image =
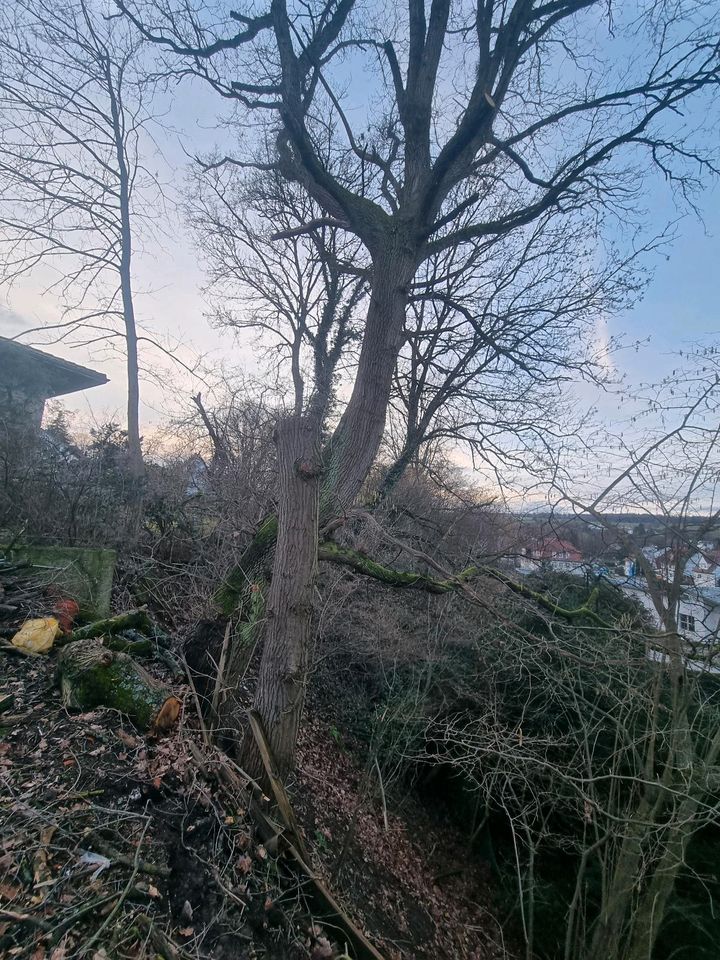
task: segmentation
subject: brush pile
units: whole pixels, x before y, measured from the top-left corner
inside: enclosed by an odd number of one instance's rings
[[[56,688],[52,658],[3,654],[3,709],[0,718],[0,955],[38,960],[67,960],[70,956],[92,960],[183,960],[188,957],[330,960],[343,955],[344,948],[314,920],[306,892],[309,882],[284,866],[259,834],[249,810],[247,783],[230,759],[208,744],[189,718],[182,718],[170,733],[139,733],[121,714],[106,707],[71,715],[63,707]],[[153,672],[162,675],[165,668],[153,663]]]

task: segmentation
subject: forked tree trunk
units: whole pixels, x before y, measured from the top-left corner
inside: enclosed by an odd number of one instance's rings
[[[386,254],[377,258],[378,264],[373,267],[372,291],[354,387],[345,411],[323,455],[323,474],[321,490],[320,518],[323,522],[351,507],[362,489],[378,452],[383,435],[391,391],[394,367],[401,344],[409,289],[416,267],[416,260],[406,252],[389,245]],[[227,576],[216,592],[215,601],[219,610],[227,617],[238,611],[242,622],[253,606],[247,587],[260,582],[274,550],[277,526],[274,517],[268,517],[263,523],[236,566]],[[231,688],[234,677],[230,669],[227,682]]]
[[[393,372],[401,346],[410,285],[416,270],[416,259],[407,251],[388,244],[388,249],[373,261],[372,290],[354,388],[346,409],[332,438],[326,459],[326,473],[323,483],[323,513],[345,510],[352,506],[368,476],[377,455],[384,432],[392,385]]]
[[[271,584],[267,595],[266,638],[258,679],[255,703],[283,778],[292,767],[305,692],[311,631],[311,607],[318,543],[318,525],[352,506],[368,476],[382,440],[397,355],[401,345],[409,288],[415,269],[415,259],[396,241],[374,262],[372,291],[353,393],[330,443],[321,458],[319,425],[314,419],[294,417],[279,423],[277,434],[279,481],[279,505],[276,527],[267,519],[246,552],[246,556],[223,586],[218,598],[227,614],[237,605],[248,628],[239,632],[251,644],[261,624],[253,621],[253,592],[265,586],[256,580],[274,549]],[[233,650],[228,677],[228,724],[236,733],[243,727],[232,691],[238,679],[237,665],[246,661]],[[258,773],[260,760],[254,745],[244,740],[241,756],[250,773]],[[298,470],[297,464],[312,465]]]
[[[279,475],[278,526],[271,584],[268,592],[266,614],[266,635],[254,704],[263,722],[280,775],[284,777],[292,766],[304,700],[309,652],[312,634],[312,599],[317,560],[319,497],[321,464],[318,421],[293,416],[279,421],[275,433]],[[243,746],[243,764],[253,776],[260,776],[262,768],[259,753],[249,734]]]

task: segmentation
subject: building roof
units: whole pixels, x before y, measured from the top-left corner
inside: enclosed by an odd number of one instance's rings
[[[575,562],[582,562],[582,555],[576,546],[570,541],[554,537],[548,537],[539,539],[530,545],[530,555],[537,559],[555,559],[564,557]]]
[[[20,388],[27,394],[37,396],[45,399],[78,391],[107,383],[109,379],[102,373],[46,353],[37,349],[7,338],[0,336],[0,380],[4,386]]]
[[[708,607],[712,608],[720,605],[720,588],[716,587],[696,587],[696,588],[684,591],[686,595],[692,595],[694,599],[704,603]]]
[[[720,587],[700,587],[690,584],[682,586],[681,598],[687,602],[704,604],[709,609],[720,605]],[[650,597],[646,580],[641,576],[634,575],[626,577],[610,576],[606,577],[607,581],[624,590],[633,590]]]

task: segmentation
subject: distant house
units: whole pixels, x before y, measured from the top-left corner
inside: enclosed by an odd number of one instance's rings
[[[710,549],[699,549],[683,562],[682,581],[700,587],[714,587],[720,585],[720,553],[710,545]],[[678,564],[678,554],[674,548],[654,548],[643,548],[643,554],[653,567],[656,574],[660,579],[670,583],[674,581],[676,568]],[[629,557],[625,562],[625,576],[633,577],[642,573],[635,559]]]
[[[720,673],[720,587],[701,587],[689,584],[684,586],[678,602],[677,617],[678,631],[685,641],[685,662],[688,669],[695,672]],[[663,625],[652,602],[644,578],[636,577],[614,581],[624,594],[634,599],[648,611],[650,621],[657,630],[663,630]],[[651,649],[652,659],[662,660],[664,656]]]
[[[676,612],[678,632],[685,640],[686,665],[690,671],[720,673],[720,594],[718,558],[698,552],[686,564]],[[654,606],[645,577],[636,570],[633,561],[626,561],[626,578],[609,578],[627,596],[632,598],[645,608],[654,627],[661,632],[664,628],[663,623]],[[661,550],[655,559],[654,565],[659,578],[671,583],[674,566],[668,553]],[[664,655],[650,649],[653,659],[662,660]]]
[[[518,570],[523,573],[531,573],[544,569],[566,573],[581,573],[585,569],[582,555],[576,546],[569,541],[555,537],[544,537],[537,540],[522,551],[518,561]]]
[[[651,561],[653,561],[663,552],[662,548],[655,545],[649,545],[642,547],[641,551],[645,558]]]
[[[678,616],[678,630],[689,641],[695,644],[714,645],[718,643],[718,633],[720,626],[720,588],[714,586],[708,587],[693,585],[684,588],[680,601]]]
[[[0,425],[13,430],[40,430],[46,400],[108,383],[107,377],[103,374],[4,337],[0,337]]]
[[[655,569],[656,574],[663,580],[669,582],[673,582],[677,560],[677,554],[673,548],[669,547],[658,551],[651,561]]]
[[[694,584],[699,587],[712,588],[720,586],[720,552],[712,548],[712,545],[703,545],[704,549],[700,549],[689,558],[685,566],[685,575],[691,578]]]

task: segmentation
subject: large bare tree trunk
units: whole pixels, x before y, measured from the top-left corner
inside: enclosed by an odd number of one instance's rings
[[[320,515],[321,523],[352,506],[368,476],[382,440],[391,390],[394,367],[401,344],[409,284],[414,274],[416,260],[406,252],[389,246],[385,256],[378,257],[378,265],[373,267],[372,290],[354,388],[343,415],[323,457],[324,467],[321,494]],[[262,580],[275,544],[276,526],[272,518],[268,518],[247,548],[239,563],[228,575],[216,594],[216,601],[223,614],[230,615],[239,609],[242,621],[251,607],[248,585],[254,585]],[[230,688],[233,682],[232,666],[228,676]]]
[[[131,268],[132,260],[132,232],[130,202],[130,190],[131,176],[126,151],[126,145],[122,119],[122,107],[112,74],[109,59],[105,61],[106,80],[110,102],[115,143],[120,193],[119,203],[120,223],[120,255],[119,270],[126,350],[127,392],[127,422],[129,469],[132,476],[138,480],[144,476],[144,465],[142,453],[139,420],[139,379],[138,342],[132,290]]]
[[[129,251],[126,265],[123,252],[121,272],[121,279],[126,348],[127,390],[127,420],[129,467],[132,476],[139,480],[144,474],[144,466],[141,443],[139,420],[139,370],[136,326],[131,288],[129,257]]]
[[[374,265],[372,291],[354,389],[344,414],[323,457],[322,489],[320,479],[320,426],[317,419],[293,417],[278,424],[277,438],[280,484],[277,522],[266,520],[239,565],[224,586],[219,598],[227,613],[238,604],[248,628],[240,633],[250,645],[261,627],[261,621],[253,623],[253,592],[263,589],[262,573],[274,548],[271,584],[267,596],[267,630],[255,702],[283,777],[292,767],[305,690],[311,629],[311,601],[318,542],[318,525],[353,505],[368,475],[382,440],[397,353],[401,345],[408,291],[415,269],[415,259],[394,243]],[[228,686],[232,692],[238,678],[238,668],[247,662],[242,652],[234,649],[228,673]],[[259,756],[246,738],[241,757],[251,773],[259,773]],[[241,730],[240,705],[230,693],[228,725],[235,731]],[[296,464],[313,464],[305,471]]]
[[[318,424],[315,420],[294,416],[279,421],[276,430],[279,476],[278,527],[273,569],[266,607],[267,628],[254,705],[262,720],[281,776],[285,776],[292,767],[305,694],[307,668],[312,632],[312,596],[317,560],[319,497],[321,462]],[[252,775],[259,775],[262,769],[257,749],[248,735],[243,748],[243,763]]]
[[[354,388],[348,404],[331,441],[323,487],[323,513],[347,509],[357,497],[370,471],[382,440],[391,390],[393,372],[401,344],[410,283],[415,273],[417,261],[409,252],[390,245],[384,254],[375,258],[372,273],[372,291]]]

